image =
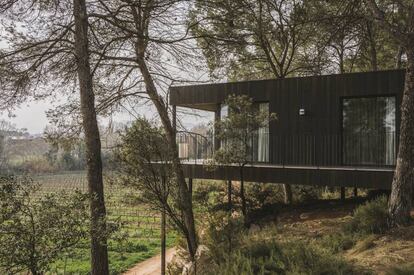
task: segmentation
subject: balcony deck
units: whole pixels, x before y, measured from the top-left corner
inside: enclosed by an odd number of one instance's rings
[[[250,182],[277,183],[281,183],[307,185],[334,186],[367,188],[390,189],[395,167],[371,167],[349,166],[316,166],[284,165],[261,163],[246,166],[243,171],[244,180]],[[240,169],[235,165],[222,165],[218,166],[213,169],[209,168],[205,160],[182,160],[185,177],[197,179],[232,180],[240,180]]]

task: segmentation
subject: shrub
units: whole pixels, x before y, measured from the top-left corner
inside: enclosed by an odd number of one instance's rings
[[[400,266],[397,266],[392,268],[386,272],[386,275],[410,275],[414,274],[414,263],[407,263],[409,264],[404,264]]]
[[[218,182],[206,180],[201,180],[203,181],[193,183],[193,199],[195,206],[201,206],[209,208],[217,204],[223,204],[225,197],[225,184],[222,182]]]
[[[280,184],[273,184],[253,183],[249,183],[246,187],[246,196],[248,200],[250,208],[262,208],[266,205],[279,203],[283,203],[284,199],[282,187]]]
[[[213,259],[222,259],[231,252],[239,248],[241,244],[243,235],[246,233],[243,218],[239,217],[229,217],[229,212],[220,211],[214,213],[210,215],[209,225],[205,233],[205,243],[209,249]]]
[[[223,212],[214,214],[204,237],[204,242],[209,249],[209,255],[211,258],[211,264],[207,266],[199,266],[198,274],[221,274],[225,275],[250,274],[353,274],[353,268],[339,257],[334,256],[331,249],[325,249],[315,243],[310,244],[300,241],[282,243],[276,242],[273,238],[276,230],[271,235],[260,230],[261,234],[248,234],[244,228],[242,219],[229,217],[227,213]],[[337,246],[343,248],[351,246],[350,241],[344,235]]]
[[[286,274],[354,274],[353,267],[349,265],[346,261],[339,257],[335,256],[328,250],[323,249],[316,245],[308,244],[301,242],[292,242],[284,244],[283,249],[286,259]]]
[[[350,249],[355,245],[356,241],[355,237],[350,234],[341,233],[337,234],[333,234],[327,235],[322,238],[319,243],[325,248],[330,250],[334,253],[345,251]]]
[[[377,234],[384,233],[388,228],[388,220],[387,199],[385,196],[381,196],[358,207],[354,212],[353,217],[350,222],[346,224],[344,230],[350,232],[354,233],[371,234]]]
[[[245,245],[239,250],[226,257],[214,267],[207,271],[202,271],[201,274],[221,274],[225,275],[248,274],[256,274],[260,275],[269,274],[354,274],[352,267],[343,260],[334,256],[329,252],[317,246],[311,245],[301,242],[278,244],[272,241],[268,242],[263,242],[255,241]]]
[[[297,185],[292,188],[294,198],[299,202],[308,202],[316,200],[320,198],[322,193],[322,189],[320,187],[316,186],[301,185]]]
[[[355,246],[354,252],[359,253],[370,249],[374,247],[375,245],[375,241],[377,240],[377,236],[375,235],[370,235],[365,238],[359,241]]]
[[[88,220],[87,196],[78,192],[72,194],[60,193],[52,193],[36,197],[40,188],[27,178],[5,177],[1,175],[0,180],[0,230],[0,269],[9,274],[17,274],[30,270],[32,274],[43,274],[49,270],[51,264],[70,251],[79,243],[87,237],[88,233],[86,225]]]

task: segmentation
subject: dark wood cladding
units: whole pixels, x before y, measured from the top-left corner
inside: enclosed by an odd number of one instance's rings
[[[252,166],[246,166],[243,171],[245,181],[250,182],[281,183],[304,185],[337,186],[348,187],[390,189],[393,175],[393,169],[359,169],[359,170],[336,168],[330,168],[324,169],[312,167],[277,167],[268,166],[264,167]],[[220,180],[240,180],[240,173],[238,168],[234,166],[219,166],[213,171],[200,164],[183,164],[184,173],[186,177],[191,178],[211,179]]]
[[[211,109],[216,112],[218,106],[231,94],[247,94],[256,102],[269,102],[270,111],[277,114],[278,120],[271,123],[269,128],[270,138],[271,163],[280,164],[330,166],[342,165],[342,146],[341,139],[342,119],[341,100],[346,97],[381,96],[396,96],[397,114],[396,128],[398,137],[399,121],[399,112],[404,83],[404,70],[393,70],[391,71],[384,71],[295,78],[288,78],[280,80],[267,80],[175,87],[171,88],[170,101],[172,105]],[[298,112],[301,108],[305,109],[306,115],[301,117]]]
[[[343,166],[342,151],[342,99],[349,97],[389,96],[396,96],[396,123],[397,149],[398,145],[400,118],[400,107],[404,85],[404,70],[384,71],[290,78],[278,80],[266,80],[173,87],[170,91],[170,104],[172,105],[216,111],[219,105],[231,94],[248,95],[256,102],[269,102],[269,111],[277,114],[278,120],[271,123],[269,127],[270,137],[270,163],[275,164],[326,167]],[[289,170],[289,177],[283,170],[276,173],[287,177],[276,180],[272,175],[272,182],[297,183],[330,181],[341,186],[353,186],[352,182],[359,182],[358,187],[367,184],[368,179],[377,181],[380,185],[387,186],[391,182],[392,172],[355,172],[330,170],[326,172],[311,171],[300,169],[296,171]],[[187,170],[188,175],[200,175],[194,177],[203,177],[211,174],[203,174],[198,166],[194,173]],[[218,172],[213,175],[221,179],[227,179],[223,173]],[[299,109],[305,109],[306,115],[299,116]],[[249,180],[260,181],[255,174]],[[260,172],[263,181],[267,181],[264,175]],[[268,174],[273,174],[276,170],[269,170]],[[185,169],[194,169],[187,165]]]
[[[321,114],[326,115],[333,111],[332,104],[337,102],[338,97],[353,96],[360,96],[402,94],[404,82],[404,70],[390,70],[384,71],[327,75],[321,76],[299,77],[280,79],[260,80],[199,85],[181,86],[175,86],[170,88],[170,104],[173,105],[189,107],[193,108],[198,106],[202,108],[209,109],[216,105],[221,103],[231,94],[247,94],[257,102],[264,101],[268,101],[275,107],[274,110],[285,111],[283,108],[277,108],[283,105],[286,107],[294,107],[298,105],[309,107],[313,115],[317,115]],[[324,105],[322,103],[331,103]]]

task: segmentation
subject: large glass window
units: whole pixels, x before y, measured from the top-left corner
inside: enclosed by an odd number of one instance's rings
[[[220,118],[223,119],[227,117],[228,115],[228,105],[222,104],[220,108]]]
[[[347,165],[394,165],[396,160],[396,145],[395,102],[395,97],[367,97],[365,98],[347,98],[342,100],[343,120],[343,162]]]
[[[258,139],[257,152],[258,150],[257,160],[260,162],[268,162],[269,160],[269,125],[267,125],[264,127],[259,128],[258,133]],[[269,103],[260,103],[259,106],[259,110],[265,112],[269,113]]]
[[[254,162],[269,162],[269,125],[260,128],[252,133],[248,141],[249,153],[249,158]],[[269,102],[263,103],[254,103],[253,108],[260,111],[269,113]],[[222,104],[220,107],[220,119],[225,119],[229,114],[230,111],[227,105]],[[220,144],[221,148],[222,147],[226,146],[226,142],[222,140]]]

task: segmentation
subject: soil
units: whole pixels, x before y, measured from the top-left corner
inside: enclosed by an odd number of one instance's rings
[[[157,255],[138,264],[123,274],[126,275],[160,275],[161,273],[161,267],[160,265],[161,259],[160,255]],[[173,257],[176,252],[176,248],[169,248],[171,249],[167,249],[166,254],[167,264],[171,261]]]

